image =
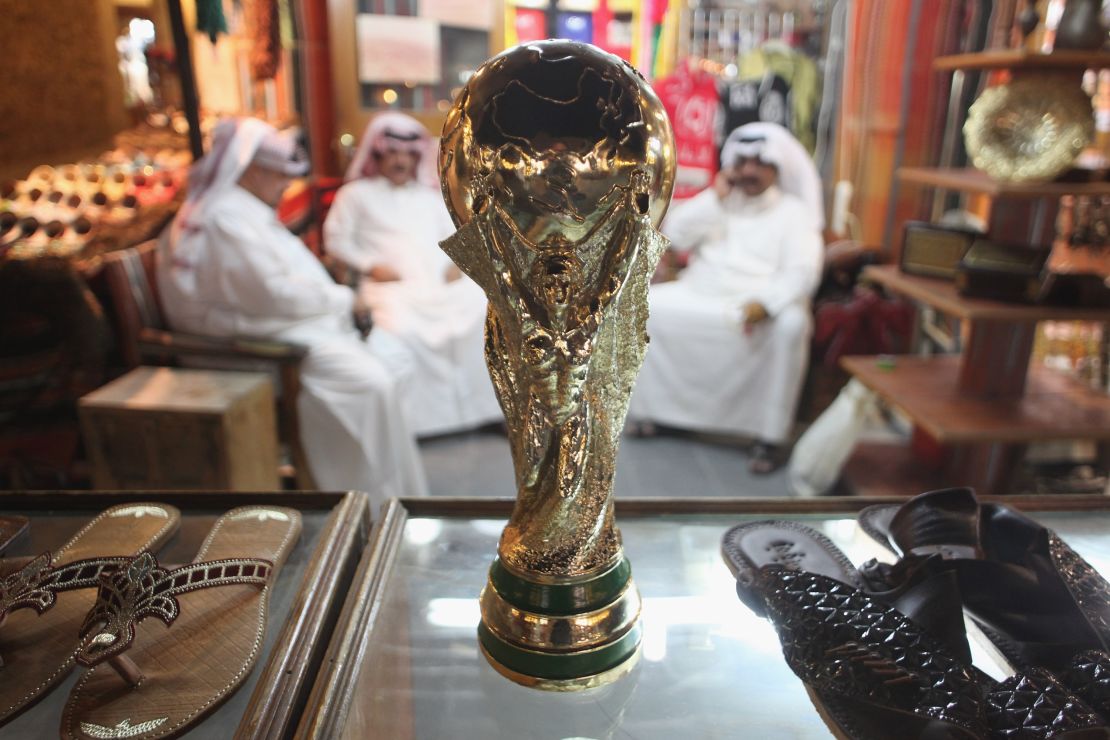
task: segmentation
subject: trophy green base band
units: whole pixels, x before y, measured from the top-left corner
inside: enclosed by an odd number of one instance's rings
[[[640,655],[641,627],[638,622],[627,633],[613,643],[586,651],[566,653],[549,653],[525,649],[503,641],[493,634],[481,623],[478,628],[480,646],[490,664],[501,674],[519,684],[547,690],[566,691],[597,687],[613,682],[634,668]]]
[[[480,645],[491,665],[503,675],[518,683],[548,690],[575,690],[602,685],[622,676],[636,664],[641,636],[639,594],[631,578],[631,567],[622,556],[613,566],[592,577],[544,582],[531,581],[508,570],[497,561],[491,566],[488,585],[481,595],[482,622],[478,629]]]
[[[629,561],[622,556],[612,567],[585,581],[578,579],[572,581],[539,583],[517,575],[505,568],[500,559],[494,560],[489,572],[489,581],[502,599],[519,608],[550,615],[567,615],[596,610],[615,600],[626,587],[631,578],[631,567]]]

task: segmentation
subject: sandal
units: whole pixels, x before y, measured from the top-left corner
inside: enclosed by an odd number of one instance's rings
[[[302,518],[297,510],[277,507],[240,507],[225,514],[216,522],[192,564],[171,570],[161,567],[148,552],[131,560],[127,566],[102,577],[97,600],[81,628],[76,661],[89,668],[74,686],[62,714],[62,738],[141,737],[145,740],[178,736],[232,695],[250,673],[259,656],[264,635],[271,585],[299,536]],[[152,616],[162,621],[169,630],[143,621]]]
[[[776,627],[787,663],[803,682],[823,719],[836,736],[854,738],[922,737],[951,738],[1010,737],[1110,737],[1100,717],[1045,672],[1032,671],[996,684],[954,653],[949,644],[967,640],[950,631],[934,636],[921,622],[950,629],[953,598],[951,576],[931,558],[899,571],[906,577],[895,587],[876,592],[831,541],[819,533],[795,522],[773,521],[738,525],[725,534],[722,546],[724,557],[737,578],[737,594],[758,614],[768,617]],[[913,619],[891,604],[901,604],[918,618]]]
[[[750,449],[748,469],[752,475],[768,475],[780,468],[783,462],[778,446],[762,443],[756,443]]]
[[[0,582],[0,677],[0,725],[4,724],[43,696],[73,670],[75,639],[83,617],[95,600],[97,579],[101,573],[117,567],[135,553],[159,547],[177,530],[181,515],[176,508],[158,504],[142,503],[114,506],[97,516],[53,554],[45,553],[36,558],[7,561],[6,574]],[[116,552],[118,557],[92,557]]]
[[[1110,586],[1096,570],[1049,529],[1009,507],[999,504],[980,504],[970,488],[952,488],[920,494],[901,505],[870,506],[859,513],[859,524],[871,537],[898,555],[941,554],[958,575],[965,606],[971,617],[1011,663],[1017,667],[1042,666],[1061,675],[1071,669],[1074,657],[1089,650],[1105,651],[1110,643]]]

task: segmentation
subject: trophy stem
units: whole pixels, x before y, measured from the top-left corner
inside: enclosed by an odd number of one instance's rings
[[[637,663],[641,635],[640,616],[641,600],[632,578],[630,565],[621,552],[615,563],[601,572],[583,576],[557,578],[511,572],[498,558],[491,566],[487,585],[480,598],[482,621],[478,629],[479,640],[484,656],[499,673],[519,684],[553,691],[570,691],[604,685],[625,675]]]

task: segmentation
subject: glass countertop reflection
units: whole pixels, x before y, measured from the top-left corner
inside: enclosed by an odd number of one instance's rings
[[[386,588],[381,608],[361,663],[343,735],[349,737],[545,740],[691,738],[801,738],[830,736],[801,684],[785,664],[774,628],[741,604],[719,550],[722,534],[734,524],[768,518],[764,516],[722,515],[617,516],[626,552],[643,599],[643,640],[640,660],[631,673],[612,685],[584,692],[561,694],[520,687],[497,674],[479,652],[476,631],[480,618],[478,599],[505,520],[446,517],[409,518]],[[1109,512],[1036,514],[1103,573],[1110,572]],[[861,531],[850,513],[788,517],[822,531],[857,564],[871,558],[891,560],[891,556]],[[998,678],[1007,673],[987,647],[973,644],[976,665]]]

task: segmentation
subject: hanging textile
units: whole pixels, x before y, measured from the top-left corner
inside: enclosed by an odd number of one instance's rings
[[[762,47],[739,57],[737,80],[724,84],[721,95],[725,110],[725,132],[731,131],[742,125],[758,121],[776,123],[789,129],[812,154],[816,142],[814,129],[820,98],[820,82],[816,64],[801,52],[792,49],[781,42],[769,42]]]
[[[196,0],[196,30],[208,35],[211,42],[215,44],[219,33],[228,34],[228,26],[223,10],[223,0]]]
[[[719,101],[715,78],[701,71],[692,71],[686,66],[680,66],[673,74],[656,81],[654,87],[673,124],[677,158],[674,198],[678,200],[691,197],[710,185],[718,169],[718,158],[715,138]]]
[[[250,0],[246,5],[247,36],[251,39],[250,64],[252,79],[257,81],[273,79],[280,65],[281,57],[281,31],[280,16],[277,0]]]

